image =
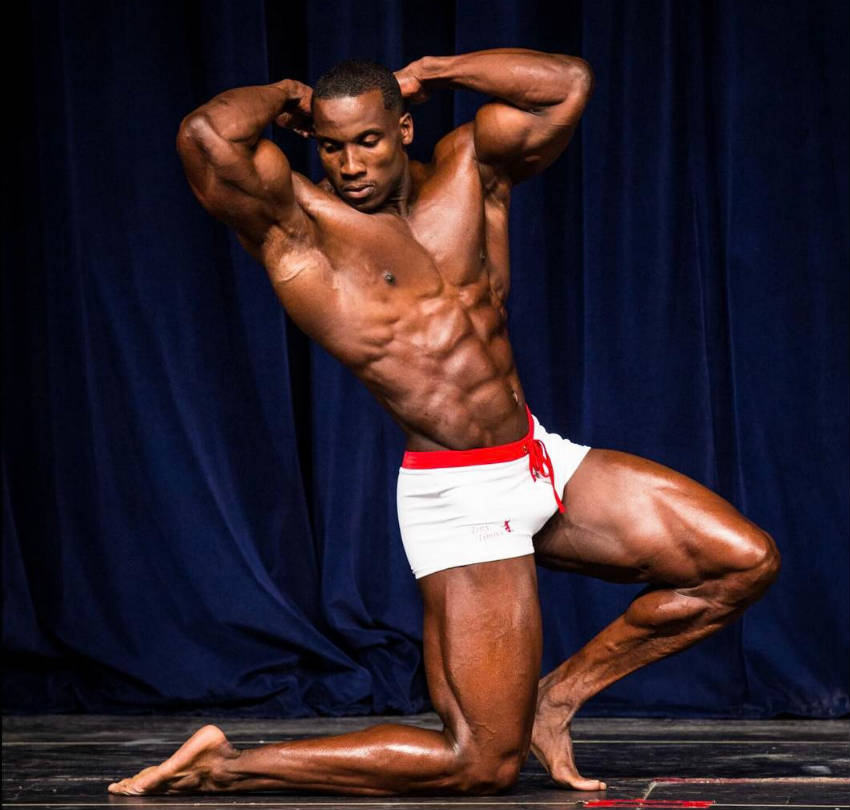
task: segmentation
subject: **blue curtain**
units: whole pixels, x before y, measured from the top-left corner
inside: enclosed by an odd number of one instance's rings
[[[512,215],[512,337],[529,402],[544,424],[579,442],[633,452],[676,468],[715,489],[775,536],[785,560],[780,580],[744,618],[699,646],[613,685],[587,708],[599,714],[836,715],[848,712],[848,272],[848,14],[845,2],[696,2],[459,0],[453,3],[246,2],[121,3],[34,0],[15,35],[25,44],[10,164],[26,178],[6,200],[4,238],[3,588],[4,704],[6,711],[225,712],[282,715],[413,712],[429,706],[420,652],[421,606],[397,534],[394,489],[403,436],[350,374],[288,323],[263,273],[225,229],[202,210],[188,188],[173,144],[180,118],[221,90],[293,77],[311,81],[340,58],[361,55],[397,68],[420,56],[513,45],[582,55],[596,70],[596,89],[575,140],[553,168],[515,191]],[[546,668],[554,666],[625,608],[635,589],[541,570]],[[415,158],[426,159],[438,135],[473,116],[480,97],[447,91],[416,110]],[[319,178],[315,155],[296,136],[275,132],[296,168]]]

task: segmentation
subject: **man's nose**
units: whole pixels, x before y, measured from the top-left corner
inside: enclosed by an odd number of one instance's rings
[[[365,167],[356,150],[348,146],[341,151],[341,163],[340,170],[343,175],[348,176],[355,176],[365,172]]]

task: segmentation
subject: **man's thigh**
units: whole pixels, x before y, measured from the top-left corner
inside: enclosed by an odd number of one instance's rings
[[[727,564],[734,559],[737,563],[745,549],[742,538],[758,529],[723,498],[690,478],[660,464],[632,455],[615,451],[594,449],[589,452],[565,487],[564,496],[565,513],[554,515],[534,538],[536,562],[546,567],[583,573],[617,582],[663,582],[678,586],[692,585],[709,576],[722,574]]]
[[[483,754],[503,755],[527,750],[533,721],[542,650],[542,636],[534,556],[527,556],[452,568],[422,578],[419,582],[424,601],[424,649],[426,673],[433,704],[449,731],[460,745]]]

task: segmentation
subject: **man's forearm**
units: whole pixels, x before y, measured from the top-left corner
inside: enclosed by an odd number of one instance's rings
[[[415,63],[417,76],[426,88],[437,87],[466,88],[496,97],[524,110],[532,110],[560,103],[574,90],[586,90],[592,76],[589,66],[581,58],[516,48],[502,48],[441,57],[426,56]]]
[[[292,98],[296,97],[292,91],[296,83],[284,81],[268,85],[240,87],[222,92],[184,118],[184,124],[194,118],[203,118],[215,131],[218,135],[231,141],[253,146],[259,138],[262,132],[283,110],[285,104]]]

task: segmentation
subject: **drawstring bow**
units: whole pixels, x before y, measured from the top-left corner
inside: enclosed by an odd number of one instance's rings
[[[547,450],[542,440],[537,439],[533,439],[526,447],[529,459],[529,469],[533,479],[536,480],[541,477],[549,479],[558,508],[559,512],[565,512],[564,506],[555,486],[553,466]]]

